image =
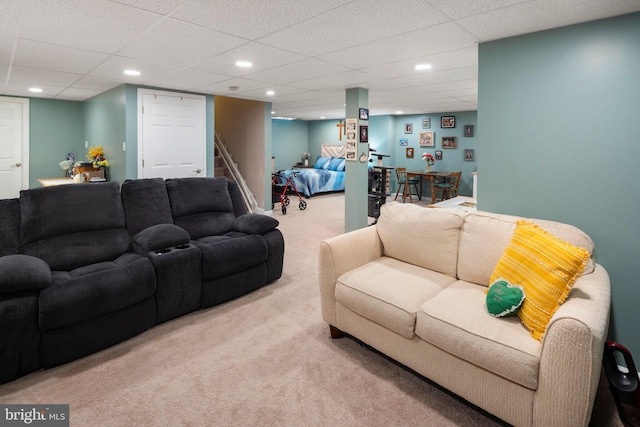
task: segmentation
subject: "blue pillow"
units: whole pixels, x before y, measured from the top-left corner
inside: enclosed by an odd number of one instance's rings
[[[330,161],[330,158],[319,156],[318,157],[314,165],[315,170],[316,169],[327,169],[329,165]]]
[[[329,163],[328,170],[335,171],[344,171],[345,167],[345,160],[346,159],[333,157],[330,161]]]

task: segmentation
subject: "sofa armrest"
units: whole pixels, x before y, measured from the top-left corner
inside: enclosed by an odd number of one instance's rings
[[[138,254],[144,255],[148,252],[189,243],[190,237],[188,233],[183,229],[173,224],[157,224],[144,229],[135,235],[132,239],[132,244],[134,252]]]
[[[269,231],[274,229],[279,225],[279,221],[272,217],[259,214],[244,214],[235,219],[231,227],[233,231],[241,232],[247,234],[259,234],[261,235]]]
[[[596,263],[594,272],[583,276],[577,280],[566,302],[557,310],[546,330],[540,360],[540,374],[534,407],[535,426],[553,425],[588,426],[601,372],[603,350],[608,331],[610,308],[610,281],[606,270]],[[563,422],[559,422],[558,416],[563,417]]]
[[[323,320],[336,327],[336,311],[335,288],[337,279],[343,274],[376,259],[381,257],[383,253],[383,248],[375,226],[370,226],[331,238],[322,242],[320,246],[319,263],[319,283]]]
[[[13,254],[0,257],[0,294],[5,293],[44,289],[52,283],[52,276],[49,265],[44,261],[38,258],[32,256],[19,254]]]

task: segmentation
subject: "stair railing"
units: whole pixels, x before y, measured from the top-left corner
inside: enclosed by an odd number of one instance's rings
[[[221,139],[219,134],[216,131],[214,142],[214,148],[223,160],[226,167],[230,173],[233,180],[236,181],[239,187],[246,207],[249,213],[254,213],[257,211],[258,205],[257,201],[237,167],[236,163],[232,159],[230,154]]]

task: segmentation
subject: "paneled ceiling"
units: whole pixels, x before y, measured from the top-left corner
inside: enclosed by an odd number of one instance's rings
[[[82,101],[124,83],[272,102],[274,115],[310,120],[344,117],[345,88],[368,88],[370,115],[477,110],[478,43],[583,22],[640,11],[640,0],[236,0],[0,0],[0,94]],[[251,61],[252,68],[241,68],[235,65],[238,60]],[[126,76],[124,69],[138,69],[140,76]],[[431,70],[414,70],[416,64],[431,64]],[[42,88],[42,93],[29,92],[30,87]]]

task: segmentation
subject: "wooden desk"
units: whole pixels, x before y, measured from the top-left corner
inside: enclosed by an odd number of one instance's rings
[[[414,177],[418,177],[425,178],[430,180],[431,193],[432,197],[432,204],[436,203],[435,178],[440,177],[446,177],[450,176],[451,172],[441,172],[411,171],[407,171],[407,179]],[[422,191],[422,179],[420,179],[420,192],[419,198],[421,201]]]

